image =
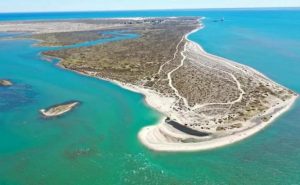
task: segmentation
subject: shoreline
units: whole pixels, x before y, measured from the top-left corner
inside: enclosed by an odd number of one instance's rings
[[[104,80],[117,85],[124,89],[140,94],[144,96],[144,100],[147,105],[152,108],[159,112],[162,116],[160,120],[156,123],[150,126],[146,126],[141,129],[138,134],[138,138],[140,142],[148,148],[154,151],[169,152],[182,152],[199,151],[212,149],[232,144],[247,138],[255,134],[263,129],[272,123],[276,119],[291,108],[294,103],[298,97],[298,95],[294,96],[287,101],[276,106],[268,109],[267,112],[260,116],[256,116],[253,118],[258,118],[268,113],[272,116],[268,121],[252,125],[245,128],[243,130],[232,133],[230,135],[213,138],[208,138],[208,140],[201,141],[193,143],[154,143],[148,140],[146,136],[147,136],[149,130],[162,126],[166,117],[166,112],[170,113],[168,109],[168,105],[172,104],[175,98],[170,97],[166,97],[153,90],[143,87],[105,78],[98,76],[92,72],[81,72],[66,68],[59,63],[63,60],[58,57],[59,61],[56,65],[60,67],[77,73],[83,75],[90,77],[95,77],[99,79]],[[201,23],[199,27],[186,34],[184,37],[187,43],[190,42],[196,45],[201,50],[201,54],[208,57],[213,57],[225,62],[229,65],[236,68],[243,69],[236,66],[246,67],[244,68],[249,69],[274,83],[283,87],[285,87],[275,82],[253,68],[206,52],[201,45],[187,38],[192,34],[204,28],[204,27]],[[253,119],[245,121],[248,122]],[[176,118],[176,112],[175,115]]]
[[[157,124],[150,126],[143,127],[139,132],[138,137],[141,143],[146,146],[150,149],[154,151],[161,152],[191,152],[209,150],[227,146],[241,141],[250,137],[256,134],[267,127],[286,112],[293,106],[295,102],[298,98],[298,96],[295,96],[284,105],[280,106],[281,110],[274,113],[276,114],[272,114],[272,117],[269,121],[258,124],[260,125],[255,125],[242,131],[234,133],[228,136],[218,137],[220,138],[215,138],[205,141],[193,143],[180,143],[170,144],[163,145],[165,144],[150,143],[145,137],[149,130],[165,122],[162,118]]]

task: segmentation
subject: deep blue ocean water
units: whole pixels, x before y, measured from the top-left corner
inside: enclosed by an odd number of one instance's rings
[[[9,78],[17,85],[10,89],[0,89],[0,184],[147,184],[239,184],[300,184],[300,104],[299,99],[291,110],[282,116],[267,128],[254,136],[241,142],[225,147],[209,151],[188,153],[158,153],[149,151],[138,142],[136,135],[139,129],[146,125],[153,124],[159,119],[159,115],[144,104],[143,96],[128,91],[107,82],[82,76],[59,68],[52,63],[42,61],[39,52],[46,49],[33,46],[36,41],[22,40],[1,40],[0,45],[0,78]],[[284,9],[270,10],[255,9],[251,10],[199,10],[95,12],[0,14],[1,21],[23,20],[66,19],[85,18],[159,16],[205,16],[204,29],[191,35],[189,38],[199,43],[209,52],[250,66],[262,72],[272,79],[300,93],[300,9]],[[45,120],[40,117],[38,110],[53,104],[76,98],[84,103],[69,114],[58,119]],[[224,17],[225,22],[213,22]],[[8,34],[0,34],[3,38]]]

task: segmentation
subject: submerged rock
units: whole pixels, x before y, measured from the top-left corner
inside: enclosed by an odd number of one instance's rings
[[[46,109],[41,109],[40,111],[43,116],[48,117],[55,117],[60,116],[72,110],[79,105],[79,102],[77,101],[73,101],[65,103],[64,103],[52,106]]]
[[[17,82],[14,82],[13,85],[9,86],[4,86],[0,85],[0,112],[8,111],[8,112],[16,108],[19,108],[27,106],[35,102],[36,100],[36,95],[38,94],[33,88],[31,85]]]
[[[11,81],[7,80],[0,80],[0,87],[3,86],[12,86],[13,84]]]

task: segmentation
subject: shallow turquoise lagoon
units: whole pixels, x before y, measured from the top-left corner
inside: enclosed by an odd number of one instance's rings
[[[108,82],[90,78],[59,68],[53,63],[42,60],[39,52],[49,49],[34,46],[35,41],[25,40],[0,40],[0,78],[11,79],[16,85],[7,89],[0,88],[0,184],[11,185],[44,184],[99,184],[103,185],[116,184],[122,185],[141,184],[174,184],[183,185],[196,184],[298,184],[300,180],[300,105],[299,100],[292,109],[282,116],[266,129],[248,139],[233,145],[209,151],[188,153],[158,153],[150,151],[140,144],[137,139],[138,130],[146,125],[154,124],[159,118],[159,114],[145,105],[142,95],[130,92]],[[148,16],[206,16],[204,29],[190,36],[191,39],[201,44],[207,51],[248,65],[257,69],[276,81],[300,93],[300,31],[300,10],[236,10],[194,11],[157,11],[110,13],[94,13],[93,17]],[[69,100],[80,100],[82,105],[63,117],[45,120],[39,115],[38,109]],[[66,17],[56,13],[55,18],[88,18],[86,13],[74,13]],[[137,36],[122,34],[109,41],[134,38]],[[0,19],[13,20],[15,16],[1,14]],[[212,21],[223,17],[226,19],[224,23]],[[50,18],[48,14],[34,17]],[[17,15],[20,20],[29,15]],[[9,35],[0,33],[1,38]]]

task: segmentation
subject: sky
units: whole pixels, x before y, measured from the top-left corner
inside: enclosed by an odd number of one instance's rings
[[[38,12],[61,11],[92,11],[123,10],[167,9],[190,9],[213,8],[238,8],[261,7],[300,7],[300,0],[0,0],[0,12]]]

